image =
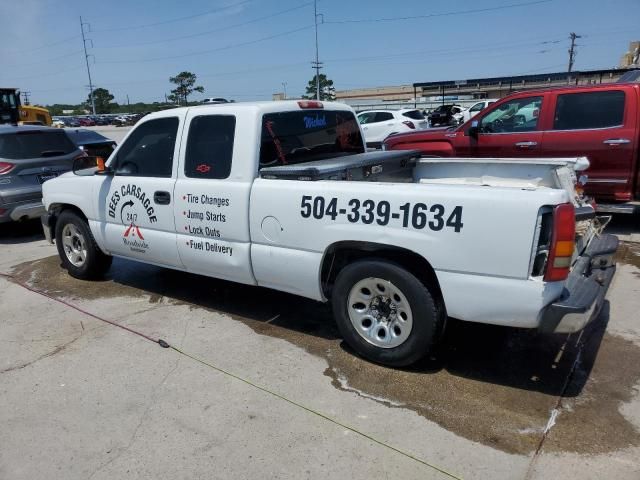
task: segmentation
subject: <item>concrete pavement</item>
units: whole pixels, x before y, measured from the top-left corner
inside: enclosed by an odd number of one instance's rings
[[[628,244],[619,251],[620,268],[609,293],[610,302],[598,321],[581,336],[544,336],[525,331],[452,322],[442,348],[422,364],[406,371],[382,368],[357,358],[341,343],[327,307],[270,290],[242,286],[116,259],[107,280],[93,283],[74,280],[60,269],[54,248],[43,241],[36,223],[0,229],[0,271],[14,274],[0,283],[0,479],[200,478],[452,478],[415,458],[467,479],[640,478],[640,298],[640,247]],[[18,281],[89,312],[165,341],[208,363],[239,376],[388,445],[381,444],[196,361],[19,286]]]

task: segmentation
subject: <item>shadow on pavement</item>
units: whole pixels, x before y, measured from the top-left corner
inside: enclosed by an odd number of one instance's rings
[[[528,454],[536,449],[552,409],[556,408],[559,397],[577,397],[584,389],[597,357],[600,370],[599,380],[594,383],[605,387],[594,396],[592,381],[590,395],[577,399],[584,413],[576,429],[583,433],[581,425],[606,412],[613,412],[608,420],[627,433],[619,439],[610,431],[603,449],[617,447],[620,442],[633,443],[637,440],[612,402],[629,397],[636,382],[635,367],[619,372],[612,366],[624,363],[635,365],[640,359],[640,350],[630,342],[621,343],[605,333],[609,312],[607,303],[598,319],[580,335],[544,335],[531,331],[450,320],[441,344],[428,358],[408,369],[393,369],[367,362],[354,355],[342,341],[328,305],[268,289],[237,284],[116,258],[105,281],[90,282],[73,279],[61,267],[57,256],[18,265],[15,271],[16,278],[56,297],[87,299],[132,297],[146,297],[151,304],[159,301],[225,313],[242,322],[258,334],[285,340],[327,361],[324,374],[335,388],[375,400],[390,407],[410,409],[459,435],[511,453]],[[559,450],[572,450],[573,442],[563,442]],[[579,451],[592,452],[590,439]],[[581,341],[584,345],[577,363]]]
[[[0,245],[18,244],[36,241],[44,239],[44,236],[40,220],[35,219],[22,222],[12,222],[0,224]]]
[[[444,370],[456,376],[557,396],[562,394],[574,396],[579,394],[589,375],[574,379],[566,390],[567,379],[571,372],[582,341],[586,346],[582,354],[581,370],[588,373],[594,361],[608,321],[608,303],[598,318],[583,334],[563,335],[541,334],[529,329],[520,329],[449,320],[446,332],[440,345],[431,356],[407,370],[414,373],[434,373]],[[326,340],[339,340],[340,336],[329,305],[265,288],[248,286],[123,260],[116,259],[108,278],[118,284],[149,292],[153,298],[166,297],[224,313],[254,322],[261,322],[280,328],[268,330],[262,327],[259,333],[275,336],[300,344],[301,338],[291,338],[291,331]],[[353,354],[344,342],[340,342],[341,348]],[[308,344],[308,338],[301,343]]]

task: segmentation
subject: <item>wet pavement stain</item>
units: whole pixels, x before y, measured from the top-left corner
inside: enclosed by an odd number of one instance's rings
[[[585,344],[578,367],[570,377],[579,350],[578,335],[544,335],[531,331],[454,321],[450,320],[442,344],[430,357],[409,369],[391,369],[367,362],[355,356],[341,340],[329,306],[273,290],[242,285],[118,259],[104,281],[89,282],[73,279],[61,267],[57,256],[18,265],[13,272],[17,279],[57,297],[87,299],[146,296],[150,303],[166,302],[225,313],[243,322],[258,334],[286,340],[327,361],[325,373],[336,388],[369,398],[393,408],[409,409],[456,434],[509,453],[529,454],[537,449],[552,410],[563,395],[560,416],[544,449],[548,451],[591,453],[609,452],[632,445],[640,445],[640,433],[619,412],[620,405],[633,399],[633,388],[640,380],[640,348],[627,341],[605,333],[608,309],[585,331],[582,340]]]
[[[622,242],[619,247],[617,253],[616,251],[615,259],[618,264],[632,265],[639,270],[633,273],[640,278],[640,244],[634,243]]]

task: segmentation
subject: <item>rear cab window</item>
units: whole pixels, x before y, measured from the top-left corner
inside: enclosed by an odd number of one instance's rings
[[[201,115],[193,118],[190,123],[185,158],[185,176],[191,178],[214,179],[224,179],[228,177],[231,171],[236,121],[235,115]]]
[[[336,111],[319,109],[265,114],[262,120],[262,128],[259,166],[263,167],[295,164],[327,158],[331,158],[365,152],[364,144],[358,122],[352,112],[340,110]]]
[[[76,145],[72,142],[64,131],[52,129],[53,130],[26,130],[8,134],[0,135],[0,158],[9,159],[24,159],[60,156],[71,154],[77,149]]]
[[[621,90],[609,90],[607,91],[600,91],[560,94],[557,97],[553,128],[555,130],[568,130],[589,129],[608,128],[622,126],[624,122],[625,92]]]

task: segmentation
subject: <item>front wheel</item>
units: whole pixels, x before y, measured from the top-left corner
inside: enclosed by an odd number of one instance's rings
[[[111,266],[112,257],[103,253],[96,243],[85,219],[73,211],[65,210],[59,216],[56,223],[56,242],[58,252],[64,267],[72,277],[86,280],[99,278],[103,276]]]
[[[332,300],[334,315],[339,328],[344,339],[358,354],[377,363],[398,367],[406,366],[416,362],[428,353],[441,329],[442,316],[433,296],[427,287],[413,275],[399,265],[387,261],[373,260],[362,260],[346,266],[339,274],[334,285]]]

